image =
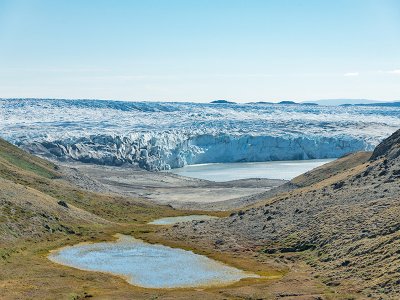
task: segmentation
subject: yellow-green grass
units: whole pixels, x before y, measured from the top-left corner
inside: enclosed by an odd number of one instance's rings
[[[372,152],[358,152],[349,154],[332,162],[326,164],[300,175],[290,181],[300,187],[310,186],[311,185],[317,183],[334,176],[350,170],[356,168],[356,167],[365,163],[368,161],[372,154]]]
[[[33,173],[46,178],[56,178],[61,175],[57,172],[57,166],[52,163],[34,156],[33,155],[29,155],[24,151],[1,139],[0,140],[0,161],[2,164],[6,164],[10,167],[14,166],[23,170],[32,172]],[[4,167],[0,170],[2,177],[13,175],[3,171],[7,170]]]

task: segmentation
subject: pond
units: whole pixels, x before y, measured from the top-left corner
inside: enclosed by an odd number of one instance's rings
[[[169,172],[183,176],[220,182],[243,179],[256,178],[278,179],[289,180],[308,171],[327,163],[333,161],[333,159],[317,159],[313,160],[280,161],[242,163],[215,163],[207,164],[189,165],[182,168],[173,169],[168,171]]]
[[[50,261],[83,270],[104,272],[122,276],[131,284],[147,288],[172,288],[205,287],[227,285],[238,281],[244,278],[258,278],[258,275],[243,271],[201,255],[181,249],[171,248],[166,246],[150,244],[129,236],[117,235],[118,240],[114,242],[90,243],[85,243],[62,248],[52,252],[49,256]]]
[[[149,224],[156,225],[172,225],[178,223],[185,222],[209,220],[212,219],[217,219],[218,217],[206,215],[189,215],[187,216],[167,217],[158,219],[151,222],[149,222]]]

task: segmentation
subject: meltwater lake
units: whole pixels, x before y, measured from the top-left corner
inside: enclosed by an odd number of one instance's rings
[[[104,272],[120,276],[126,279],[130,284],[147,288],[172,288],[205,287],[227,285],[238,281],[244,278],[257,278],[259,275],[243,271],[195,253],[181,249],[166,247],[168,246],[150,244],[126,235],[117,235],[118,240],[114,242],[93,243],[89,244],[85,243],[63,248],[52,252],[49,256],[50,261],[83,270]]]
[[[279,161],[242,163],[213,163],[207,164],[189,165],[182,168],[173,169],[168,172],[184,176],[220,182],[243,179],[256,178],[264,178],[289,180],[310,170],[330,162],[335,159],[316,159],[314,160]]]

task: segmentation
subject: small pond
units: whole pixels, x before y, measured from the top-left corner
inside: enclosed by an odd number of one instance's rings
[[[149,222],[149,224],[156,225],[172,225],[178,223],[194,221],[200,221],[204,220],[217,219],[218,217],[206,215],[189,215],[187,216],[167,217],[158,219],[151,222]]]
[[[85,243],[62,248],[51,253],[48,258],[53,262],[83,270],[105,272],[121,276],[131,284],[147,288],[172,288],[205,287],[231,284],[244,278],[259,277],[258,275],[250,273],[231,267],[202,255],[197,255],[190,251],[159,245],[150,244],[129,236],[118,235],[118,240],[114,242],[106,242],[89,244]]]

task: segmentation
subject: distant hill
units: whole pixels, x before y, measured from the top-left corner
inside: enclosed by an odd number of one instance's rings
[[[303,102],[299,104],[302,105],[306,105],[313,106],[317,106],[320,104],[316,103],[308,102]]]
[[[217,104],[236,104],[236,103],[231,101],[225,100],[213,100],[215,101],[211,101],[210,103]]]
[[[295,104],[299,104],[293,101],[281,101],[277,104],[291,105]]]

